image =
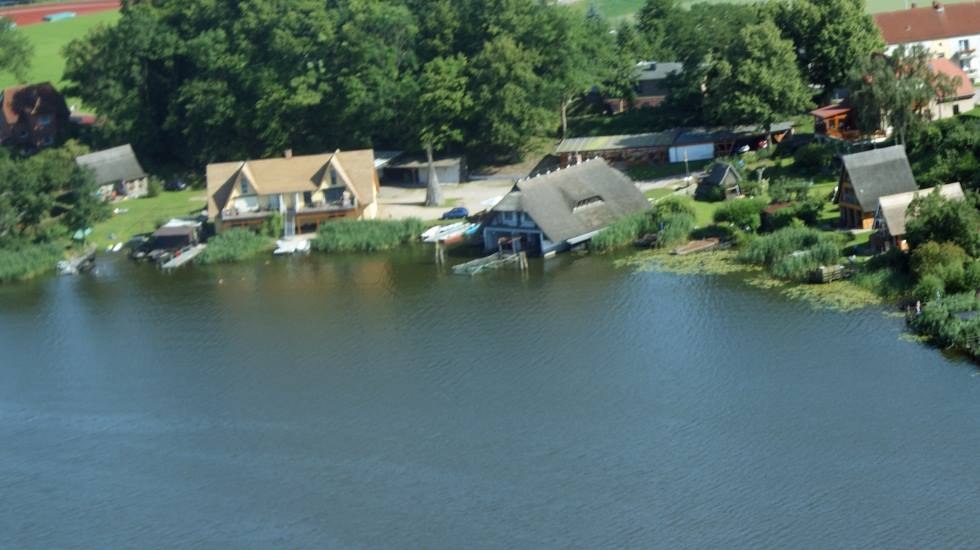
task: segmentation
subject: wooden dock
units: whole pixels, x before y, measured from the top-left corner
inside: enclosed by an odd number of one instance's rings
[[[473,260],[453,267],[454,274],[473,276],[483,272],[497,269],[511,265],[521,269],[527,269],[527,259],[525,253],[496,253],[489,256]]]
[[[161,265],[161,269],[166,270],[171,270],[179,268],[190,262],[206,248],[206,244],[198,244],[188,248],[183,249],[176,254],[169,260]]]
[[[716,238],[709,238],[703,240],[693,241],[672,250],[671,254],[681,256],[699,252],[709,251],[719,247],[720,243],[720,239]]]

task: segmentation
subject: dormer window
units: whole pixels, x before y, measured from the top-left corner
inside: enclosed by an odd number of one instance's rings
[[[248,179],[244,176],[242,176],[240,183],[240,190],[241,194],[249,194],[249,184]]]
[[[578,201],[573,208],[573,213],[581,210],[587,208],[599,205],[604,202],[600,196],[596,195]]]

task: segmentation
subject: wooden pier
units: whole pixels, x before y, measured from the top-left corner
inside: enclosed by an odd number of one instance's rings
[[[190,262],[206,248],[206,245],[202,244],[198,244],[182,250],[169,260],[161,265],[161,269],[166,270],[171,270],[179,268]]]
[[[709,238],[702,240],[694,241],[690,242],[683,246],[676,248],[671,251],[671,254],[681,256],[699,252],[709,251],[719,247],[721,241],[717,238]]]

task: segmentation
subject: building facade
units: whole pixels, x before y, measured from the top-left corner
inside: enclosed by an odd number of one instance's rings
[[[282,220],[284,237],[316,232],[321,224],[338,219],[373,219],[377,217],[379,184],[374,164],[373,150],[368,149],[317,155],[294,156],[288,151],[283,158],[213,164],[207,166],[208,196],[208,215],[218,233],[233,228],[245,228],[257,230],[277,214]]]

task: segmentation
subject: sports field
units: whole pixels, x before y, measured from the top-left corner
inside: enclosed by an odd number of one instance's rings
[[[631,15],[643,5],[644,0],[578,0],[579,4],[586,6],[590,4],[595,5],[604,16],[612,18],[622,17]],[[906,5],[906,0],[866,0],[869,12],[873,13],[905,9]],[[754,0],[708,0],[714,3],[728,2],[733,3],[748,3]],[[706,0],[680,0],[681,5],[689,5],[705,1]],[[919,0],[915,3],[921,7],[930,4],[925,0]],[[942,3],[955,3],[974,0],[947,0]]]
[[[66,2],[43,2],[31,4],[24,4],[0,9],[0,16],[9,19],[20,27],[42,23],[45,16],[61,12],[71,12],[80,16],[93,13],[118,10],[120,6],[119,0],[77,0]]]
[[[114,23],[119,17],[118,11],[107,11],[62,21],[20,27],[15,31],[26,36],[34,46],[34,57],[25,81],[33,83],[47,81],[59,84],[63,75],[65,64],[62,49],[73,39],[82,37],[91,29],[101,24]],[[13,75],[8,73],[0,73],[0,88],[19,83]]]

